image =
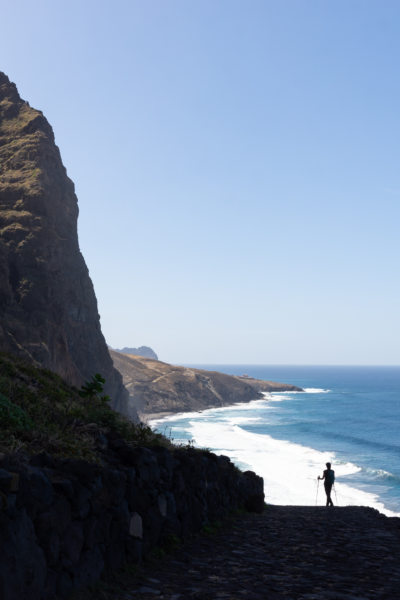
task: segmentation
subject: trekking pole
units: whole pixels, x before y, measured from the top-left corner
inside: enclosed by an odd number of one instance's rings
[[[317,489],[316,496],[315,505],[317,506],[318,493],[319,489],[319,477],[317,480]]]

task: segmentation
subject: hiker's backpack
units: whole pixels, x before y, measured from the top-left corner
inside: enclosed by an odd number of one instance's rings
[[[325,478],[328,484],[329,484],[333,485],[335,480],[335,475],[334,470],[330,469],[325,471]]]

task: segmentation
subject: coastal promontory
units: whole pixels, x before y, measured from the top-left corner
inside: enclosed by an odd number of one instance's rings
[[[145,420],[177,412],[198,411],[209,408],[227,406],[240,402],[247,402],[264,397],[261,392],[292,391],[302,391],[301,388],[288,384],[259,380],[248,377],[229,375],[224,373],[180,366],[171,365],[167,363],[137,356],[124,354],[110,350],[111,355],[115,366],[122,375],[124,383],[137,410],[140,417]]]

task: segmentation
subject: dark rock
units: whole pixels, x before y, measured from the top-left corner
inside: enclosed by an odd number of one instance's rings
[[[32,522],[25,510],[13,511],[13,516],[0,512],[0,529],[1,533],[0,554],[0,599],[5,600],[40,600],[45,583],[46,575],[46,563],[43,551],[38,544]]]
[[[49,566],[57,565],[59,559],[60,553],[60,539],[58,534],[53,530],[42,531],[43,535],[38,534],[38,538],[41,546],[45,553],[46,559]]]
[[[52,530],[56,531],[61,536],[62,536],[71,523],[72,518],[71,513],[71,506],[68,500],[62,495],[57,494],[51,507],[44,511],[39,513],[35,520],[35,527],[37,532]]]
[[[153,451],[156,457],[158,463],[160,467],[160,473],[162,478],[168,486],[171,484],[174,466],[175,461],[171,453],[166,448],[162,447],[155,447]]]
[[[150,484],[155,481],[158,481],[160,476],[160,469],[156,457],[153,452],[145,448],[140,447],[132,449],[132,463],[135,467],[136,475],[142,484]]]
[[[137,503],[138,487],[136,477],[136,473],[135,469],[130,469],[127,473],[127,488],[126,495],[128,503],[129,509],[133,512]]]
[[[47,574],[43,596],[43,600],[54,600],[55,596],[56,596],[57,584],[58,573],[54,570],[50,568],[47,569]]]
[[[99,531],[99,522],[98,518],[92,515],[85,519],[83,524],[84,544],[84,548],[87,549],[93,548],[96,544],[101,541],[101,539],[98,533]]]
[[[72,499],[72,512],[73,516],[77,518],[84,519],[89,515],[91,509],[91,505],[90,501],[93,495],[90,489],[84,485],[76,481],[74,483],[74,495]]]
[[[141,562],[143,553],[143,544],[141,539],[130,537],[125,541],[126,547],[126,551],[129,558],[132,562],[137,563]]]
[[[123,565],[126,560],[126,540],[118,538],[118,539],[110,541],[109,542],[106,547],[105,556],[105,562],[107,571],[111,571],[115,570],[119,568]]]
[[[127,537],[129,533],[129,526],[131,515],[126,501],[122,501],[119,505],[111,509],[111,515],[112,519],[110,532],[108,537],[113,540],[117,540],[121,537]]]
[[[97,464],[88,463],[87,461],[81,460],[67,459],[63,464],[63,472],[73,475],[82,483],[87,487],[95,489],[96,487],[100,485],[100,469]]]
[[[71,500],[74,496],[74,486],[70,479],[64,479],[58,478],[56,479],[52,479],[52,484],[56,492],[58,492],[66,497]]]
[[[103,475],[103,483],[102,494],[105,502],[108,506],[119,505],[124,497],[126,492],[127,480],[127,475],[122,471],[115,469],[108,469]]]
[[[41,453],[34,455],[29,461],[32,466],[43,467],[48,467],[53,468],[55,467],[57,463],[54,457],[45,452],[41,452]]]
[[[54,491],[51,483],[43,471],[37,467],[29,467],[21,474],[20,483],[17,499],[19,505],[25,506],[31,516],[34,516],[38,512],[43,510],[52,504],[54,497]]]
[[[0,490],[4,493],[8,493],[10,489],[11,483],[13,478],[11,473],[1,468],[0,469]]]
[[[133,494],[129,498],[129,507],[131,511],[136,511],[140,514],[143,514],[150,506],[154,505],[157,492],[157,490],[150,488],[141,486],[137,487]]]
[[[79,589],[80,588],[89,586],[95,584],[99,579],[104,569],[104,559],[99,547],[85,550],[82,554],[79,566],[75,568],[74,587]]]
[[[71,576],[66,570],[60,572],[58,577],[56,586],[57,594],[60,598],[67,598],[72,591],[73,587],[73,580]]]
[[[259,494],[255,495],[252,495],[247,498],[245,502],[245,507],[249,512],[253,512],[260,513],[263,511],[265,506],[264,501],[264,494]]]
[[[101,330],[96,298],[86,264],[79,248],[77,232],[78,205],[73,183],[68,177],[55,142],[52,129],[41,112],[32,108],[19,97],[16,86],[1,72],[0,79],[0,162],[2,166],[0,186],[0,350],[17,354],[39,366],[48,368],[59,374],[69,383],[79,387],[96,373],[101,373],[106,379],[105,391],[112,399],[114,408],[135,418],[134,409],[128,407],[128,394],[123,385],[121,376],[114,368]]]
[[[68,528],[63,537],[61,545],[62,559],[63,564],[68,565],[74,564],[78,562],[83,546],[84,540],[82,524],[78,521],[73,521]]]
[[[149,507],[143,517],[143,526],[144,532],[143,539],[144,549],[145,553],[152,548],[156,546],[161,536],[162,527],[164,519],[160,513],[157,507]]]
[[[262,512],[264,509],[264,502],[263,479],[251,471],[244,472],[241,481],[242,493],[245,499],[244,505],[247,510],[251,512]]]

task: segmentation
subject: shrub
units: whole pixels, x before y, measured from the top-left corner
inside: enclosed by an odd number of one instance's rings
[[[18,431],[29,430],[32,426],[32,422],[24,410],[9,400],[2,394],[0,394],[0,423],[2,428],[12,429]]]

